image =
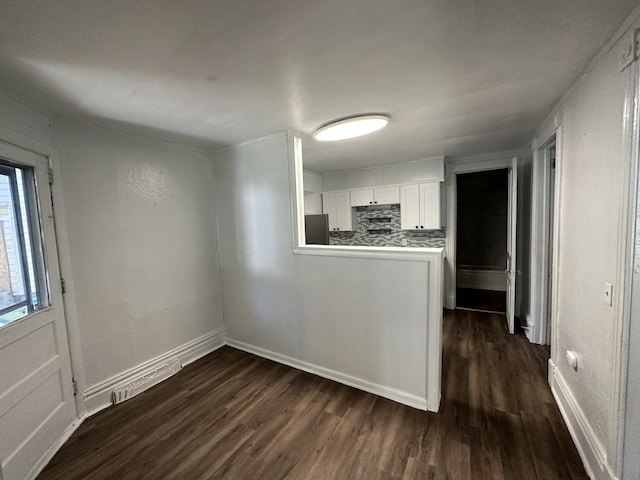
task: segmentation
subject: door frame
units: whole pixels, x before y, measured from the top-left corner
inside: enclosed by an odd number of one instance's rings
[[[556,319],[556,287],[558,279],[559,238],[561,201],[562,161],[562,111],[555,116],[552,128],[543,132],[532,141],[533,154],[532,175],[531,240],[530,312],[527,320],[528,328],[526,332],[528,339],[534,344],[551,344],[553,357]],[[555,144],[555,187],[553,192],[550,191],[551,170],[550,165],[549,148]],[[552,278],[552,288],[550,296],[547,281],[549,260],[551,260]],[[553,194],[554,218],[550,219],[550,200]],[[553,258],[549,259],[549,246],[553,246]],[[549,227],[552,223],[553,238],[550,235]],[[545,312],[550,312],[549,317]]]
[[[447,222],[445,276],[445,309],[456,309],[456,268],[457,262],[456,257],[457,209],[457,174],[506,169],[513,171],[513,158],[518,158],[519,164],[526,152],[521,150],[517,150],[479,156],[462,158],[445,162],[445,179],[447,195]],[[517,209],[517,218],[521,219],[520,210],[522,203],[519,198]],[[518,234],[517,251],[521,251],[521,241]],[[517,298],[516,300],[516,312],[520,311]],[[522,282],[517,278],[515,288]],[[521,227],[517,227],[519,232]],[[515,172],[516,176],[520,174]]]
[[[54,180],[50,187],[54,218],[54,225],[60,274],[65,284],[62,309],[67,332],[72,376],[76,383],[73,389],[77,392],[75,396],[76,420],[71,431],[65,432],[64,438],[59,439],[60,446],[79,425],[87,413],[83,394],[86,388],[79,325],[73,286],[69,244],[61,181],[61,171],[58,151],[54,147],[0,126],[0,141],[37,154],[46,157]],[[57,451],[58,445],[51,449],[51,456]],[[49,459],[42,463],[43,467]]]

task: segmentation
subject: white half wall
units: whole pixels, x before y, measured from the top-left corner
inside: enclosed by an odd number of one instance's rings
[[[235,147],[217,154],[214,165],[215,179],[215,201],[220,229],[220,261],[227,338],[232,345],[423,409],[427,408],[427,373],[427,330],[430,262],[375,258],[359,258],[294,254],[293,213],[293,193],[290,189],[289,139],[283,134]]]
[[[85,385],[80,385],[81,393],[166,353],[220,329],[223,325],[220,283],[217,270],[217,238],[213,204],[211,159],[207,155],[176,145],[125,134],[68,120],[55,118],[55,140],[60,158],[72,278],[67,280],[77,317],[81,338]]]

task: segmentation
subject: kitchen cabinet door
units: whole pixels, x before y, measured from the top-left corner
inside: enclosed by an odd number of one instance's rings
[[[440,194],[440,182],[429,182],[429,183],[406,185],[400,185],[400,192],[401,224],[401,229],[406,230],[416,230],[441,229]]]
[[[401,220],[401,229],[406,230],[416,230],[420,228],[420,189],[418,184],[411,185],[400,185],[400,198]]]
[[[429,183],[420,184],[420,229],[440,229],[441,225],[440,216],[441,216],[440,207],[440,182],[431,182]]]
[[[336,193],[323,193],[322,196],[323,209],[323,213],[328,215],[329,230],[333,231],[337,228],[336,207]]]
[[[371,187],[366,189],[351,190],[350,195],[350,205],[353,207],[364,206],[368,206],[374,204],[374,191]]]
[[[350,199],[350,191],[346,191],[342,192],[322,193],[323,205],[323,213],[328,214],[329,228],[330,231],[351,231],[353,228],[353,217]]]
[[[350,196],[350,192],[346,191],[347,192],[339,192],[335,194],[336,222],[337,231],[352,231],[353,227],[353,217]]]
[[[373,194],[373,198],[374,204],[385,205],[397,204],[400,203],[400,195],[398,186],[391,186],[389,187],[384,187],[374,188]]]

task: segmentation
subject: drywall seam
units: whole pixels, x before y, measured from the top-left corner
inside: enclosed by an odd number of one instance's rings
[[[226,339],[227,345],[252,354],[310,373],[389,399],[408,406],[422,410],[427,410],[427,399],[399,389],[378,384],[356,377],[300,360],[252,345],[232,339]]]

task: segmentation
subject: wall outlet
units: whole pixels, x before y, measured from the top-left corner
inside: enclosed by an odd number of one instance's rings
[[[403,238],[401,242],[402,246],[407,246],[408,244],[408,239],[404,238]]]
[[[611,283],[605,282],[604,285],[604,292],[603,290],[604,296],[604,301],[607,305],[612,306],[612,301],[613,287]]]

